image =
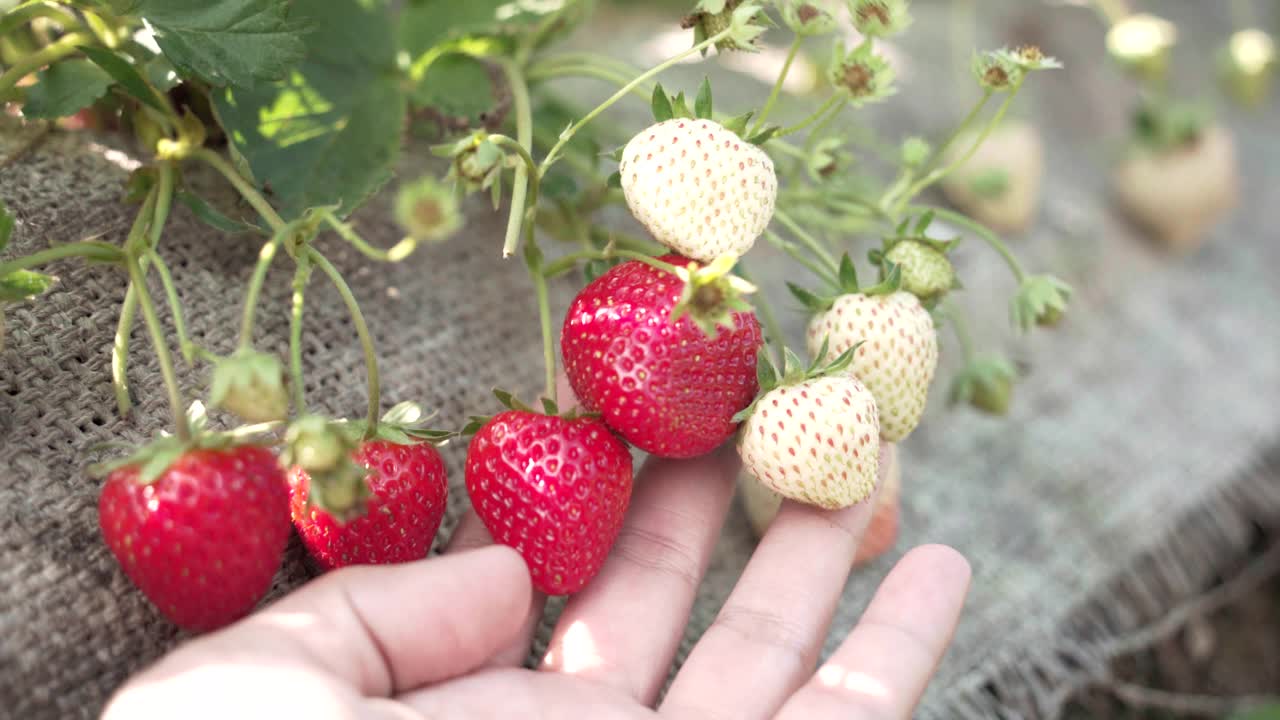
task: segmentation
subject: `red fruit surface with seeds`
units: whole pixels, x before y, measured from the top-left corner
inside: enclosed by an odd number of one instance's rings
[[[377,440],[364,443],[352,455],[353,460],[370,471],[367,480],[370,491],[365,514],[342,524],[325,510],[307,504],[310,480],[308,473],[297,467],[290,468],[288,478],[293,522],[312,556],[326,569],[356,564],[384,564],[408,562],[426,557],[445,513],[448,493],[446,470],[443,459],[437,449],[429,443],[406,445]]]
[[[629,503],[632,487],[632,460],[627,448],[596,418],[571,419],[513,410],[496,415],[473,436],[466,459],[465,482],[473,507],[495,541],[515,548],[527,562],[535,589],[557,596],[577,592],[599,571],[616,538]]]
[[[566,374],[573,389],[585,408],[601,414],[606,423],[632,444],[649,453],[663,457],[684,458],[706,454],[730,438],[737,428],[731,417],[750,404],[757,392],[756,359],[762,340],[760,326],[753,313],[734,312],[734,329],[719,327],[714,338],[705,335],[687,315],[672,323],[671,312],[681,296],[684,282],[674,275],[638,261],[629,261],[610,270],[581,291],[571,305],[562,330],[561,345]],[[670,254],[660,259],[675,265],[687,266],[690,260]]]
[[[114,470],[108,477],[99,501],[99,520],[104,539],[129,578],[173,623],[192,631],[206,631],[221,627],[247,614],[270,587],[289,536],[288,497],[284,474],[273,453],[262,447],[246,446],[222,450],[191,450],[182,455],[154,483],[141,483],[136,465]]]

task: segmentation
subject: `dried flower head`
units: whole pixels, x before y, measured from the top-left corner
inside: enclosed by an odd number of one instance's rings
[[[911,24],[912,19],[909,14],[906,0],[849,0],[849,9],[855,28],[864,35],[874,37],[886,37],[899,33]]]
[[[848,95],[855,104],[877,101],[892,95],[896,90],[893,86],[894,73],[892,68],[884,57],[874,53],[871,42],[864,42],[850,52],[846,52],[842,43],[836,44],[831,64],[828,70],[828,79],[831,84]]]

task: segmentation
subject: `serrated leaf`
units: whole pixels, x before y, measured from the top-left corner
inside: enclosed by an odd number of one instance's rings
[[[493,111],[499,100],[500,89],[495,85],[494,76],[484,62],[471,56],[457,53],[445,53],[430,62],[415,81],[409,97],[416,108],[430,108],[442,116],[452,119],[466,119],[468,128],[483,125],[482,117]]]
[[[655,121],[662,122],[673,118],[673,111],[671,103],[663,87],[659,83],[655,85],[651,99],[651,110]]]
[[[95,64],[105,71],[130,95],[158,111],[166,114],[170,112],[166,104],[148,84],[131,60],[114,51],[92,46],[80,46],[78,49]]]
[[[262,233],[262,229],[258,227],[242,221],[231,218],[215,208],[201,198],[186,190],[179,190],[176,195],[177,199],[190,209],[197,218],[214,228],[224,232],[235,234],[247,232]]]
[[[395,72],[395,53],[390,16],[379,6],[364,7],[359,0],[299,0],[291,15],[313,29],[306,37],[307,56],[284,82],[229,88],[214,94],[216,112],[235,149],[246,159],[257,182],[271,187],[286,219],[298,217],[305,208],[339,204],[339,214],[346,215],[384,185],[399,154],[406,98]]]
[[[184,74],[193,75],[215,86],[242,85],[283,79],[305,55],[303,36],[307,28],[305,23],[290,17],[291,0],[139,0],[131,11],[145,18],[154,29],[156,42],[169,60]]]
[[[16,218],[8,209],[3,200],[0,200],[0,253],[6,248],[11,238],[13,230],[16,224]]]
[[[711,119],[713,116],[713,106],[712,89],[709,79],[705,76],[695,100],[695,117],[702,119]]]
[[[533,25],[549,13],[560,9],[560,3],[513,2],[509,0],[409,0],[396,20],[399,47],[410,55],[411,60],[416,60],[445,41],[466,36],[487,35],[505,35],[517,33]]]
[[[16,270],[0,278],[0,302],[17,301],[24,300],[44,293],[54,283],[54,277],[27,270]]]
[[[105,95],[114,81],[108,73],[90,61],[78,59],[69,59],[55,64],[38,74],[37,82],[27,89],[26,99],[22,109],[24,116],[31,118],[54,119],[71,115],[90,105]]]

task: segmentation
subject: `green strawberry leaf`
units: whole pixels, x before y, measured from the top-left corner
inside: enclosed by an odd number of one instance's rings
[[[186,190],[179,190],[175,197],[190,209],[197,218],[214,228],[224,232],[235,234],[249,232],[265,234],[262,229],[256,226],[230,217],[218,210],[198,196]]]
[[[549,13],[560,9],[561,3],[512,2],[508,0],[408,0],[397,19],[399,49],[407,52],[414,63],[445,41],[468,36],[497,36],[514,34],[528,29]]]
[[[1230,716],[1228,720],[1280,720],[1280,702],[1262,705],[1245,711],[1238,712]]]
[[[167,103],[142,75],[129,57],[114,51],[92,46],[80,46],[79,50],[95,64],[105,71],[130,95],[159,112],[167,114],[169,110]]]
[[[16,224],[16,218],[8,209],[3,200],[0,200],[0,253],[6,248],[10,240],[14,228]]]
[[[305,24],[289,17],[291,5],[290,0],[137,0],[128,12],[144,17],[154,29],[156,41],[167,58],[185,75],[192,75],[214,86],[239,85],[283,79],[303,57]]]
[[[359,0],[300,0],[293,5],[293,16],[313,29],[306,38],[307,57],[287,80],[274,84],[227,88],[214,94],[216,112],[235,150],[244,157],[257,181],[271,188],[286,218],[298,218],[307,207],[340,205],[339,214],[346,215],[386,183],[399,152],[407,101],[396,72],[396,55],[390,17],[378,4],[368,8]]]
[[[651,106],[653,117],[658,122],[662,122],[674,118],[671,102],[662,86],[659,83],[655,85],[651,101]]]
[[[705,76],[695,100],[695,116],[700,119],[711,119],[713,116],[713,105],[712,90],[709,79]]]
[[[415,82],[409,96],[413,104],[418,109],[430,108],[446,119],[464,121],[450,125],[451,129],[493,124],[491,116],[499,107],[503,90],[495,81],[495,75],[484,62],[472,56],[458,53],[446,53],[437,57],[421,70],[415,69],[413,75]]]
[[[16,270],[0,278],[0,302],[18,301],[23,300],[43,294],[54,282],[54,277],[27,270]]]

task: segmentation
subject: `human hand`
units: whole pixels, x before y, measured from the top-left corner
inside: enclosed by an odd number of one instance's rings
[[[730,597],[687,659],[662,700],[658,701],[731,500],[738,467],[731,447],[717,453],[691,461],[649,460],[640,473],[625,526],[601,573],[567,604],[538,670],[521,669],[541,607],[521,558],[509,548],[488,545],[487,533],[474,514],[467,513],[442,557],[404,565],[346,568],[328,574],[229,628],[189,642],[122,687],[103,714],[109,720],[184,717],[285,718],[630,718],[908,718],[951,638],[967,588],[970,570],[964,559],[949,547],[927,546],[910,551],[887,576],[859,623],[815,674],[814,667],[873,503],[831,512],[786,502],[757,549]]]

